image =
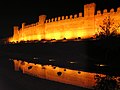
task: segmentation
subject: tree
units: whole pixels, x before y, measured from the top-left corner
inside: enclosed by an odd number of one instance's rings
[[[119,81],[120,78],[117,79],[117,77],[109,75],[107,75],[103,77],[102,77],[99,75],[95,75],[95,78],[94,78],[96,81],[96,85],[94,86],[94,90],[119,90],[120,88],[120,84],[119,86],[120,80]]]
[[[99,25],[99,29],[97,33],[95,34],[96,38],[105,39],[105,38],[116,37],[118,35],[118,31],[120,26],[120,24],[116,25],[115,25],[114,21],[115,22],[113,18],[112,20],[110,16],[109,16],[107,17],[103,20],[103,21],[102,25]]]
[[[105,53],[101,52],[103,53],[100,52],[100,56],[102,54],[103,55],[104,54],[104,58],[105,56],[104,61],[104,62],[108,63],[113,62],[111,58],[112,56],[113,58],[113,54],[114,56],[116,52],[119,47],[120,43],[119,44],[120,40],[119,41],[120,37],[118,39],[119,34],[118,31],[120,28],[120,24],[115,23],[115,20],[113,19],[109,16],[105,18],[102,22],[103,23],[99,25],[99,27],[98,31],[95,35],[96,39],[98,39],[99,40],[101,51],[103,48],[104,52]]]

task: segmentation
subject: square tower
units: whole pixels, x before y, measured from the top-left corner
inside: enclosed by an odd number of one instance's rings
[[[93,17],[95,15],[95,11],[96,5],[95,3],[92,3],[84,5],[84,17]]]

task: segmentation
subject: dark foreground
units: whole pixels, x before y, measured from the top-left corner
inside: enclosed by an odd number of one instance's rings
[[[0,59],[0,90],[90,90],[88,89],[87,89],[75,86],[65,84],[52,81],[41,79],[27,75],[23,74],[20,72],[15,72],[13,68],[13,63],[12,61],[8,61],[6,60]]]
[[[86,71],[92,71],[100,73],[110,74],[120,76],[120,72],[119,71],[120,67],[119,63],[120,55],[119,50],[120,52],[120,38],[114,40],[88,41],[81,42],[77,42],[57,43],[28,43],[14,44],[4,45],[0,45],[0,50],[3,52],[0,52],[0,90],[46,90],[88,90],[86,89],[70,85],[68,85],[51,81],[46,80],[33,77],[32,76],[24,75],[23,74],[19,72],[15,72],[13,68],[13,62],[6,59],[1,59],[1,56],[8,57],[16,59],[18,58],[20,60],[25,58],[22,57],[26,57],[25,60],[26,61],[30,62],[47,64],[51,63],[52,65],[56,65],[64,67],[68,67],[74,69],[81,69],[81,68]],[[108,66],[96,68],[97,67],[93,65],[96,64],[104,64],[108,65]],[[34,60],[29,59],[31,58],[38,57],[39,55],[40,59]],[[50,62],[47,60],[51,59],[51,58],[57,61],[54,62]],[[68,63],[72,61],[73,62],[77,62],[75,65]],[[86,67],[81,67],[84,66]]]

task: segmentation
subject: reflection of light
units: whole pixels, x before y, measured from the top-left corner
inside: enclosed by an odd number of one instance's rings
[[[49,61],[56,61],[53,59],[49,59]]]
[[[105,66],[107,65],[101,64],[99,65],[101,66]]]
[[[56,39],[52,39],[51,42],[56,42]]]
[[[96,64],[96,66],[100,66],[101,67],[106,66],[108,65],[102,64]]]
[[[39,59],[36,57],[32,58],[35,59]]]
[[[10,61],[15,60],[10,58],[9,58]]]
[[[69,62],[72,64],[76,63],[78,62]]]

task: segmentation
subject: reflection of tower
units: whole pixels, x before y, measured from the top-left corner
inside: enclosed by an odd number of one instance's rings
[[[23,33],[25,25],[25,23],[22,23],[22,27],[21,31],[22,33],[21,34],[22,40],[24,38],[24,34],[26,33]]]
[[[90,16],[93,17],[95,13],[95,9],[96,5],[95,3],[90,3],[92,4],[88,4],[84,5],[84,17]]]

